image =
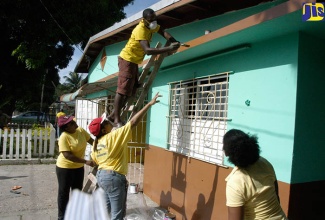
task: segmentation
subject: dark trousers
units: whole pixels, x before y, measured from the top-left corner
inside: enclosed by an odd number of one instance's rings
[[[82,190],[83,185],[84,173],[84,167],[74,169],[60,168],[56,166],[56,172],[58,183],[58,196],[57,200],[58,204],[58,218],[59,220],[63,220],[65,212],[69,199],[70,190],[77,189]]]

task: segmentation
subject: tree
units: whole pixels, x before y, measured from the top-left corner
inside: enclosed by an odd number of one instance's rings
[[[0,59],[3,60],[0,70],[1,75],[0,80],[0,84],[2,84],[2,88],[0,92],[0,104],[2,107],[3,111],[10,115],[16,109],[20,111],[33,110],[39,110],[40,108],[41,94],[44,76],[46,73],[45,69],[34,69],[28,70],[23,63],[17,62],[16,58],[10,55],[10,52],[14,47],[13,41],[9,39],[0,40]],[[49,82],[53,81],[59,82],[59,77],[56,70],[50,69],[48,74],[45,76],[44,89],[44,109],[53,101],[53,93],[54,89],[52,84]]]
[[[57,99],[61,98],[59,97],[65,94],[70,93],[77,91],[80,87],[86,83],[87,83],[87,78],[85,78],[83,79],[82,75],[74,72],[70,72],[68,76],[64,76],[65,82],[62,84],[57,85],[59,86],[55,86],[55,97],[56,95]]]
[[[64,78],[66,81],[62,84],[70,90],[70,92],[76,91],[81,85],[83,81],[82,75],[75,72],[70,72],[68,76],[64,76]]]
[[[18,41],[17,47],[13,50],[13,54],[20,60],[24,62],[28,68],[35,68],[41,66],[50,60],[60,58],[55,64],[60,68],[66,67],[67,62],[69,61],[73,51],[72,45],[81,43],[82,48],[85,46],[90,36],[114,24],[116,22],[126,17],[123,8],[134,0],[100,0],[96,1],[82,0],[59,1],[43,0],[2,0],[0,4],[2,9],[1,16],[8,23],[10,36]]]
[[[59,81],[58,70],[66,67],[71,59],[73,52],[73,45],[79,45],[83,48],[91,36],[125,18],[125,14],[122,9],[134,0],[99,0],[95,1],[81,0],[60,1],[40,0],[2,0],[0,3],[0,44],[1,48],[0,53],[0,58],[4,64],[0,69],[1,79],[0,83],[2,86],[0,99],[0,103],[9,115],[17,107],[23,110],[27,110],[34,108],[34,104],[40,102],[40,96],[41,88],[44,82],[44,102],[50,104],[57,98],[54,94],[55,88],[53,84],[58,85]],[[43,83],[46,68],[48,72]]]

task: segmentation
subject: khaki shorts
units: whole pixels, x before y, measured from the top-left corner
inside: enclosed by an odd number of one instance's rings
[[[128,96],[130,96],[135,95],[138,84],[138,65],[134,63],[125,60],[119,56],[118,59],[119,75],[118,73],[117,93]]]

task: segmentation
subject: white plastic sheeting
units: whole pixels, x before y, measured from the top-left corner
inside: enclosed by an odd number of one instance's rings
[[[91,194],[86,193],[76,189],[72,191],[71,196],[66,211],[64,219],[71,220],[109,220],[111,219],[107,211],[105,197],[105,193],[103,189],[99,188]],[[164,220],[164,211],[150,207],[149,208],[147,204],[143,194],[141,192],[136,194],[128,194],[128,198],[126,214],[124,218],[126,220]]]
[[[81,191],[76,189],[72,191],[71,197],[67,206],[67,207],[64,219],[73,220],[108,220],[110,219],[108,215],[104,193],[103,189],[100,188],[91,194],[85,193]]]

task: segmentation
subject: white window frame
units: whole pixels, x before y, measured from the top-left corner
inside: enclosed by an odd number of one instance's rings
[[[222,140],[227,128],[228,102],[229,72],[200,78],[191,79],[192,80],[169,83],[170,87],[170,98],[169,102],[170,110],[168,118],[169,131],[168,138],[168,149],[181,154],[204,161],[222,166],[224,166],[224,157]]]

